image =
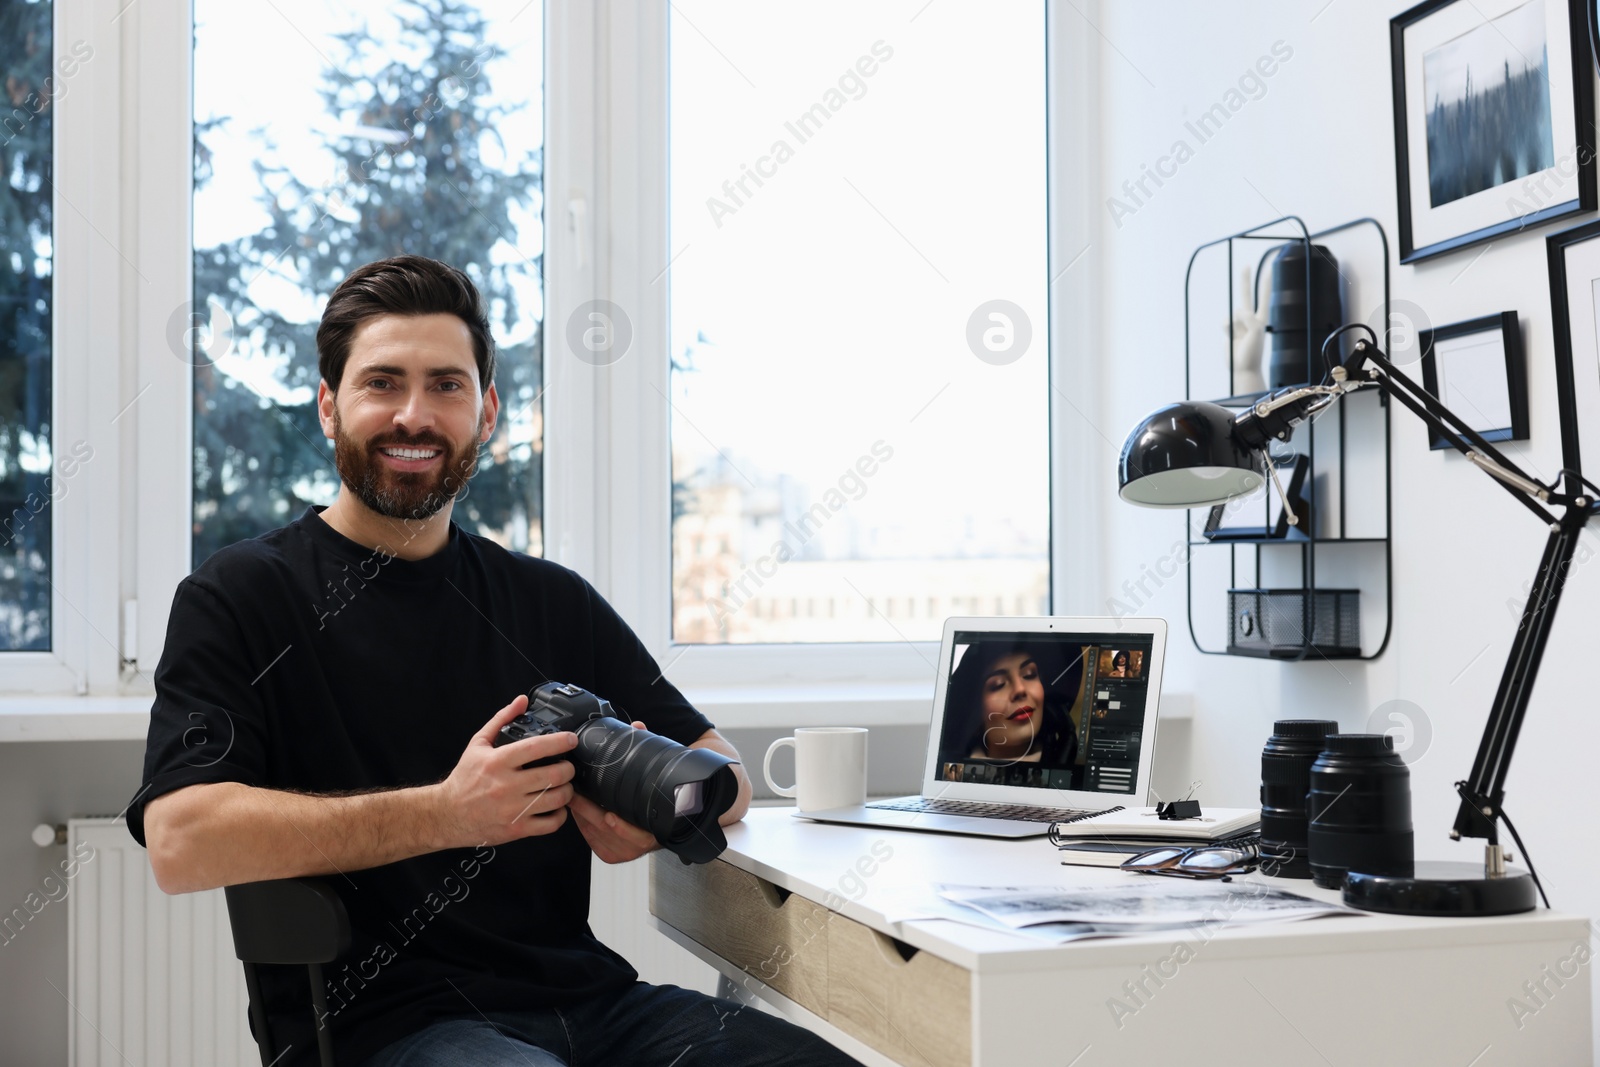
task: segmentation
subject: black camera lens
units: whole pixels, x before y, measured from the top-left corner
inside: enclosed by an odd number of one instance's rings
[[[1340,288],[1341,277],[1337,260],[1326,246],[1310,245],[1309,273],[1306,244],[1294,242],[1281,247],[1272,266],[1268,330],[1271,339],[1268,366],[1268,387],[1274,389],[1320,380],[1325,369],[1321,362],[1322,346],[1329,335],[1344,321]]]
[[[502,728],[494,743],[498,746],[532,736],[567,731],[577,733],[578,745],[566,756],[574,765],[573,791],[633,824],[652,833],[663,847],[679,855],[685,863],[702,863],[718,857],[727,844],[718,820],[737,800],[738,780],[731,768],[738,761],[710,749],[686,747],[672,740],[634,727],[616,717],[610,703],[577,686],[549,681],[535,690],[527,712]],[[555,762],[556,756],[524,765],[533,766]]]
[[[1411,877],[1414,857],[1409,770],[1393,747],[1393,738],[1385,734],[1331,734],[1324,739],[1324,748],[1311,767],[1308,834],[1309,864],[1314,884],[1327,889],[1342,889],[1346,872]]]
[[[690,862],[706,862],[720,854],[727,844],[717,820],[737,799],[737,782],[728,757],[703,749],[690,748],[608,716],[592,718],[577,728],[579,743],[572,755],[575,768],[574,789],[629,822],[653,833],[662,845]]]
[[[1262,753],[1260,864],[1264,873],[1281,877],[1310,878],[1311,874],[1308,859],[1307,832],[1309,816],[1307,809],[1311,767],[1322,750],[1325,736],[1338,732],[1338,724],[1330,720],[1294,719],[1277,721]]]

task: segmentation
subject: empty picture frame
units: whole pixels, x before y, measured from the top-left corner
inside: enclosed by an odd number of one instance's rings
[[[1391,64],[1401,263],[1412,263],[1597,207],[1593,60],[1588,43],[1589,0],[1425,0],[1391,19]]]
[[[1529,439],[1526,373],[1517,312],[1508,311],[1419,333],[1424,387],[1489,443]],[[1441,451],[1452,447],[1441,434],[1430,428],[1430,448]]]

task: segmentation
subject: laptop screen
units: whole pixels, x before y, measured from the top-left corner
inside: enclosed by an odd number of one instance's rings
[[[943,781],[1128,795],[1136,789],[1144,730],[1153,637],[1149,634],[1015,633],[958,630],[954,635],[935,777]]]

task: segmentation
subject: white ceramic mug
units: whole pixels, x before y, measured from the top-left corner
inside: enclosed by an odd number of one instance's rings
[[[799,811],[818,811],[864,804],[866,796],[867,730],[859,727],[806,727],[796,729],[793,736],[778,739],[767,749],[762,772],[769,787],[778,796],[795,798]],[[775,782],[771,773],[771,763],[776,752],[786,745],[795,749],[796,781],[794,786],[782,786]]]

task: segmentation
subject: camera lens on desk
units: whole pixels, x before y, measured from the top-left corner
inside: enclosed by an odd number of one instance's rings
[[[1281,247],[1272,266],[1267,333],[1271,336],[1268,366],[1268,386],[1272,389],[1318,381],[1325,370],[1320,358],[1323,342],[1344,319],[1340,289],[1341,273],[1336,258],[1326,246],[1310,245],[1309,273],[1306,244],[1296,241]]]
[[[1341,889],[1348,870],[1381,875],[1412,876],[1414,859],[1409,770],[1393,747],[1393,738],[1384,734],[1330,734],[1324,740],[1324,748],[1311,767],[1308,834],[1309,864],[1314,883],[1322,888]]]
[[[1284,877],[1311,878],[1307,838],[1309,817],[1307,809],[1311,767],[1323,748],[1325,737],[1338,731],[1338,723],[1330,720],[1293,719],[1277,721],[1262,753],[1260,862],[1263,873]]]

